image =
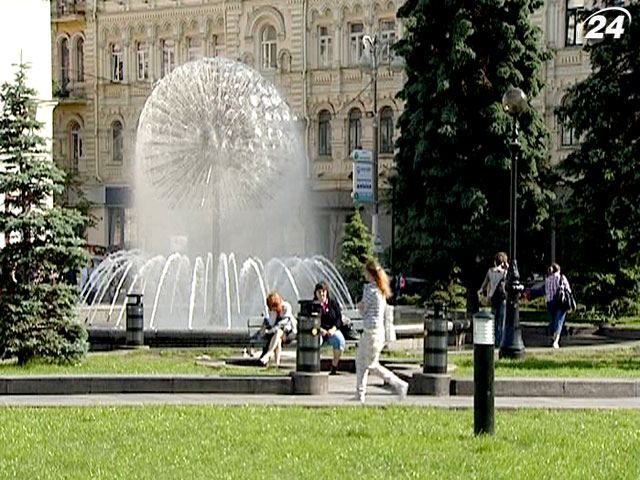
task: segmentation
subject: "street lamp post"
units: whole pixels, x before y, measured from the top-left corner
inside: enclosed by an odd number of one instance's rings
[[[509,266],[506,281],[506,288],[507,294],[505,324],[498,357],[520,359],[524,358],[525,348],[522,338],[519,320],[519,297],[524,288],[520,281],[516,258],[517,252],[517,197],[518,159],[520,152],[518,116],[527,108],[527,98],[524,92],[518,88],[510,87],[502,98],[502,106],[508,114],[513,117],[513,125],[510,145],[512,150],[511,159],[510,206]]]
[[[378,99],[378,70],[380,66],[380,56],[385,48],[389,48],[388,44],[381,42],[377,34],[372,35],[365,35],[362,40],[364,49],[359,64],[361,70],[371,75],[372,92],[373,100],[373,137],[372,160],[373,179],[372,180],[373,205],[372,222],[372,239],[375,252],[380,246],[378,217],[379,211],[379,124]],[[390,54],[387,55],[389,60],[388,67],[394,71],[401,71],[404,67],[404,63],[401,58],[396,56],[392,60]]]

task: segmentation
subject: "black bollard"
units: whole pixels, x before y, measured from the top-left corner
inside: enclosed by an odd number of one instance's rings
[[[429,318],[425,319],[425,339],[423,353],[424,358],[423,373],[443,374],[447,373],[448,330],[448,322],[446,318],[446,309],[443,303],[435,303],[433,318]]]
[[[494,435],[495,427],[494,382],[494,346],[495,336],[493,315],[488,310],[483,310],[473,316],[474,363],[474,431],[475,435],[484,434]]]
[[[144,346],[144,309],[142,301],[142,294],[127,294],[128,301],[126,308],[126,346]]]
[[[320,319],[320,304],[311,300],[299,300],[300,307],[300,311],[298,319],[298,326],[296,360],[296,371],[315,373],[320,372],[320,348],[321,344]]]

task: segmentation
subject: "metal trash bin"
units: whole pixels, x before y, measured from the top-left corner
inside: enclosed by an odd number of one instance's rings
[[[127,294],[128,301],[126,308],[126,346],[144,346],[144,306],[142,302],[142,294]]]
[[[300,308],[298,319],[297,348],[296,355],[296,371],[301,372],[316,373],[320,372],[320,348],[321,344],[320,321],[320,306],[318,302],[311,300],[299,300]]]

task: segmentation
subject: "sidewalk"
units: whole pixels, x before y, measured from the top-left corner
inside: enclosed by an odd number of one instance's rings
[[[310,396],[255,394],[247,395],[233,394],[121,394],[67,395],[38,395],[0,396],[0,407],[13,406],[25,407],[30,406],[131,406],[154,405],[246,405],[287,406],[292,405],[312,407],[360,407],[359,403],[353,400],[355,385],[355,374],[342,374],[329,377],[329,394],[322,396]],[[640,409],[640,397],[628,398],[613,398],[519,397],[495,397],[496,409],[538,408],[549,409]],[[434,397],[409,395],[405,401],[400,403],[392,392],[381,385],[381,380],[375,377],[370,377],[366,405],[375,406],[399,405],[417,407],[460,408],[473,408],[473,396]]]

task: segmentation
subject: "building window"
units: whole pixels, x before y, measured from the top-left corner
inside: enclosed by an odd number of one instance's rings
[[[579,140],[576,135],[575,130],[568,125],[567,119],[560,118],[558,119],[560,126],[560,134],[561,146],[565,147],[569,147],[574,146],[579,144]],[[565,106],[568,100],[568,96],[565,96],[561,102],[562,106]]]
[[[210,56],[219,57],[224,55],[224,45],[219,35],[214,34],[211,38]]]
[[[69,44],[67,39],[63,38],[60,43],[60,85],[62,90],[66,90],[69,82]]]
[[[326,110],[322,110],[319,114],[318,121],[318,154],[321,156],[331,156],[331,116],[330,112]]]
[[[175,44],[174,40],[164,40],[161,42],[162,46],[162,55],[161,74],[163,77],[168,74],[172,72],[176,65]]]
[[[124,55],[121,46],[117,44],[113,44],[111,47],[111,82],[122,82],[124,79]]]
[[[76,78],[75,76],[77,82],[84,82],[84,41],[82,38],[78,38],[76,42],[75,56],[76,72]]]
[[[392,51],[391,49],[396,40],[395,21],[391,20],[385,20],[380,22],[380,39],[382,48],[381,53],[381,62],[389,62],[392,57]]]
[[[137,67],[137,81],[143,81],[149,79],[149,52],[147,44],[143,42],[138,42],[136,51]]]
[[[262,69],[277,69],[277,52],[276,31],[273,26],[267,26],[262,30],[261,41],[261,54],[262,56],[261,61]]]
[[[380,112],[380,153],[387,154],[394,152],[394,123],[393,110],[389,107],[384,107]]]
[[[363,48],[364,26],[362,23],[355,23],[349,25],[350,44],[350,53],[349,58],[350,64],[354,65],[358,63],[363,52]]]
[[[79,162],[83,155],[83,145],[80,125],[76,122],[71,122],[70,127],[69,141],[70,163],[71,171],[75,173],[78,171]]]
[[[119,164],[123,163],[123,127],[121,122],[116,120],[112,123],[111,127],[112,133],[112,161]]]
[[[202,42],[200,38],[194,37],[188,37],[187,40],[187,61],[194,61],[198,59],[202,58],[203,54],[202,49]]]
[[[330,67],[332,60],[332,38],[330,33],[328,27],[322,26],[318,28],[319,45],[318,50],[319,54],[319,58],[318,63],[320,67]]]
[[[349,112],[348,123],[348,135],[349,155],[353,150],[362,148],[362,114],[360,110],[355,108]]]
[[[125,221],[125,207],[116,206],[116,207],[107,207],[108,217],[107,223],[108,239],[108,246],[123,248],[125,235],[124,229]]]
[[[579,17],[584,8],[584,0],[567,0],[566,5],[566,46],[572,46],[581,45],[583,42],[583,25]]]

